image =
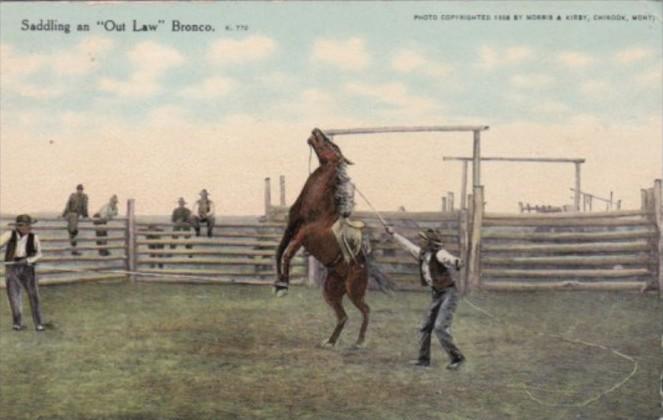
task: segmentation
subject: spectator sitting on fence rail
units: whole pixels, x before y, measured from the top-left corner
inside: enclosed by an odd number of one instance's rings
[[[79,251],[76,250],[77,243],[76,238],[78,234],[78,223],[79,217],[88,218],[88,196],[83,192],[84,188],[82,184],[79,184],[76,188],[76,192],[71,194],[67,202],[64,210],[62,214],[62,217],[67,219],[67,229],[69,234],[70,242],[72,248],[71,255],[81,255]]]
[[[6,289],[12,314],[13,329],[19,331],[25,328],[22,322],[22,287],[26,289],[30,303],[34,325],[37,331],[43,331],[45,328],[42,322],[38,289],[34,265],[42,256],[40,242],[38,236],[31,232],[31,225],[37,221],[26,214],[16,216],[16,222],[11,224],[16,229],[3,233],[0,237],[0,249],[7,244],[5,253]]]
[[[213,201],[208,199],[209,194],[205,188],[200,193],[200,199],[196,201],[194,206],[192,223],[197,236],[200,236],[201,222],[207,222],[207,236],[212,237],[214,225],[215,225],[215,207]]]
[[[118,216],[118,199],[117,195],[113,195],[110,199],[108,203],[101,207],[99,211],[93,215],[95,219],[93,223],[98,226],[107,224],[107,222]],[[110,256],[110,251],[105,247],[108,243],[106,240],[98,239],[96,243],[99,247],[99,255],[104,256]],[[108,236],[108,232],[105,230],[96,230],[96,237],[99,238],[103,238]]]
[[[394,237],[400,245],[419,261],[421,284],[432,287],[432,302],[425,317],[420,329],[420,344],[418,360],[414,364],[426,367],[430,365],[431,335],[434,331],[442,347],[447,353],[450,359],[447,369],[453,370],[459,368],[466,359],[454,343],[451,334],[451,326],[458,299],[456,287],[447,268],[459,270],[461,266],[461,260],[443,249],[441,237],[438,231],[431,229],[418,233],[422,239],[422,247],[417,246],[401,235],[397,233],[390,227],[386,227],[387,233]]]
[[[174,225],[173,230],[178,231],[190,232],[191,228],[192,213],[191,210],[186,207],[186,201],[181,197],[178,201],[178,207],[174,209],[172,215],[171,220]],[[181,235],[173,235],[173,239],[179,239]],[[192,236],[190,235],[182,235],[183,238],[188,239]],[[188,249],[192,249],[192,245],[187,243],[186,248]],[[176,249],[176,244],[171,245],[171,249]],[[192,255],[189,255],[189,258],[192,258]]]

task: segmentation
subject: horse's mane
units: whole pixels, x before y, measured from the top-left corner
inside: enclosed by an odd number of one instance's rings
[[[335,198],[336,208],[339,214],[343,215],[347,215],[351,214],[354,207],[354,186],[351,181],[351,179],[347,172],[347,164],[343,162],[338,165],[336,172],[336,185]]]

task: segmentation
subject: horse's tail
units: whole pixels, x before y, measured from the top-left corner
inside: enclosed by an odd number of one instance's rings
[[[365,254],[366,264],[369,280],[369,286],[375,285],[382,292],[391,296],[395,288],[395,283],[382,271],[373,257],[369,254]]]

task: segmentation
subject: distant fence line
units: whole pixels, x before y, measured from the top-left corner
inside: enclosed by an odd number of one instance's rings
[[[484,212],[483,186],[475,187],[467,209],[426,212],[391,211],[380,213],[397,231],[416,242],[418,230],[430,227],[441,229],[448,250],[459,255],[466,263],[456,278],[462,289],[515,290],[546,289],[637,289],[648,283],[663,289],[663,274],[661,269],[663,218],[661,214],[661,181],[657,180],[652,188],[642,189],[641,209],[588,213],[503,214]],[[53,217],[40,218],[34,229],[40,235],[45,256],[37,266],[40,284],[55,284],[116,279],[152,282],[231,283],[271,284],[275,278],[275,252],[284,229],[286,213],[285,197],[282,193],[279,206],[266,205],[265,214],[242,222],[221,220],[215,227],[214,238],[196,237],[193,230],[174,230],[173,223],[157,222],[135,215],[135,201],[130,199],[127,204],[127,216],[115,219],[102,227],[87,220],[81,220],[77,248],[84,255],[72,257],[64,219]],[[366,237],[370,240],[373,258],[401,289],[419,288],[417,261],[389,239],[374,213],[358,211],[351,216],[367,223]],[[292,261],[293,283],[318,284],[322,272],[313,259],[300,251]],[[1,216],[0,222],[6,224],[14,220],[11,216]],[[95,236],[95,231],[108,231],[108,236],[100,238]],[[99,255],[102,249],[109,251],[109,256]]]

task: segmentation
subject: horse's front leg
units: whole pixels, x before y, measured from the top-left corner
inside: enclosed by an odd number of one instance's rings
[[[274,286],[276,295],[280,297],[286,295],[289,285],[290,262],[302,245],[306,234],[304,229],[300,229],[291,239],[280,261],[277,261],[277,268],[280,264],[280,270],[278,270],[278,280]]]

